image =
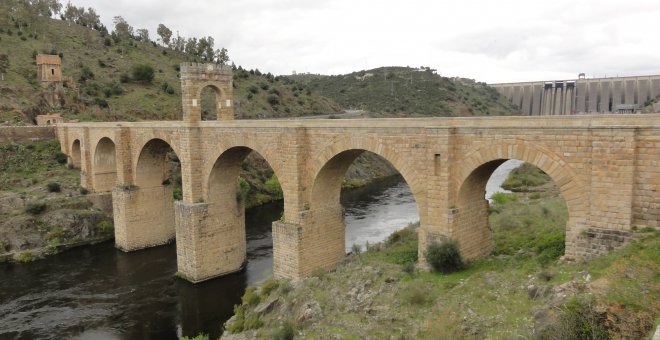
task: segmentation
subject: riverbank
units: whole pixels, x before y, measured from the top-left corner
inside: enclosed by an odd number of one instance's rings
[[[80,171],[66,167],[66,156],[60,153],[59,144],[55,139],[23,144],[0,145],[0,262],[28,262],[78,246],[98,243],[112,239],[114,235],[111,213],[94,207],[92,195],[88,195],[86,190],[79,188]]]
[[[559,260],[564,246],[565,205],[555,185],[542,173],[525,171],[515,172],[509,186],[519,192],[495,195],[489,212],[495,247],[492,257],[468,264],[464,270],[450,274],[418,272],[412,264],[417,260],[417,236],[414,226],[393,234],[386,242],[370,247],[368,251],[348,257],[340,267],[330,272],[317,270],[312,277],[294,281],[269,280],[257,288],[247,290],[240,305],[235,307],[235,316],[225,324],[226,332],[221,339],[286,338],[394,338],[416,339],[459,338],[474,339],[489,338],[502,339],[517,338],[559,339],[592,336],[599,338],[644,338],[652,332],[660,312],[660,284],[656,278],[660,268],[660,233],[647,229],[637,233],[639,240],[606,256],[584,263],[569,263]],[[515,180],[516,176],[543,180]]]

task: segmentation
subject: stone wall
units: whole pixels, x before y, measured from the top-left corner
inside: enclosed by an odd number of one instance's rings
[[[52,126],[45,127],[29,126],[12,127],[0,126],[0,144],[21,143],[26,143],[44,140],[51,140],[56,138],[56,128]]]

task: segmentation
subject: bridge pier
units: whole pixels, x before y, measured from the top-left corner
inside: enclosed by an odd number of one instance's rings
[[[164,185],[159,187],[143,188],[132,186],[121,186],[113,189],[112,195],[115,231],[115,241],[116,247],[125,252],[137,250],[168,243],[174,238],[174,213],[172,195],[172,187]]]
[[[244,210],[242,204],[236,212],[223,214],[219,210],[220,206],[216,203],[188,203],[178,200],[175,204],[176,234],[177,262],[179,275],[183,278],[194,283],[229,274],[243,269],[246,263],[246,240]]]
[[[317,268],[330,269],[335,267],[345,258],[345,227],[340,205],[329,208],[303,211],[300,215],[301,224],[296,224],[279,221],[273,222],[273,268],[274,276],[280,278],[298,278],[308,276]]]

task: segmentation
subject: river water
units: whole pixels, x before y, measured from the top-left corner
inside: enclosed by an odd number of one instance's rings
[[[46,259],[25,265],[4,264],[0,268],[0,339],[175,339],[181,335],[192,336],[203,332],[215,339],[221,332],[222,325],[233,313],[233,305],[237,304],[246,287],[260,283],[272,275],[272,251],[271,222],[281,217],[282,203],[278,202],[247,210],[246,217],[248,265],[245,271],[195,285],[176,278],[176,253],[174,244],[128,253],[124,253],[115,249],[112,242],[74,249]],[[418,220],[417,205],[406,183],[398,176],[358,189],[342,193],[346,225],[346,246],[347,252],[354,244],[361,245],[383,241],[390,233]],[[515,164],[504,163],[494,174],[487,187],[487,197],[497,190]]]

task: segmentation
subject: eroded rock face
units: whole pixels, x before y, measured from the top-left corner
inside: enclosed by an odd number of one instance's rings
[[[76,209],[57,209],[33,216],[23,213],[3,214],[0,220],[0,254],[13,253],[15,259],[21,252],[30,251],[40,255],[47,251],[56,253],[59,247],[75,244],[83,244],[88,241],[95,242],[111,239],[113,235],[111,217],[101,211]]]

